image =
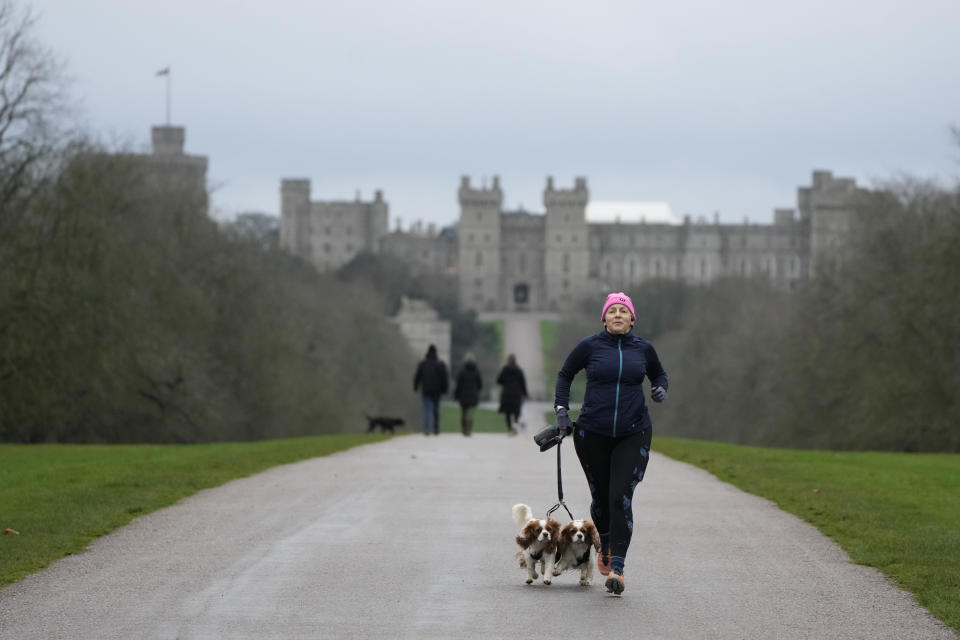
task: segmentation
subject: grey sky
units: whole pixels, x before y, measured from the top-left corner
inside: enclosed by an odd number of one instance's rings
[[[948,127],[960,124],[960,3],[955,0],[844,0],[795,2],[724,0],[547,2],[426,0],[244,1],[37,0],[31,4],[39,15],[38,35],[66,60],[90,128],[104,138],[146,149],[150,126],[164,122],[164,80],[153,73],[169,65],[172,69],[172,123],[187,126],[187,151],[209,156],[214,212],[220,218],[251,209],[277,214],[281,177],[310,177],[314,199],[370,199],[373,189],[383,189],[393,217],[446,224],[456,221],[459,176],[470,175],[475,184],[499,174],[508,207],[539,211],[546,175],[553,175],[558,187],[572,187],[574,176],[586,175],[593,200],[666,200],[675,214],[770,222],[774,206],[795,206],[796,187],[808,183],[812,169],[828,169],[866,184],[900,172],[952,179],[960,166]]]

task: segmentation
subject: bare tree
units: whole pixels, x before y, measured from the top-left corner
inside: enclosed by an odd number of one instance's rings
[[[22,201],[34,192],[42,178],[48,175],[58,155],[57,151],[67,145],[63,122],[67,111],[66,90],[67,81],[63,64],[55,54],[37,41],[32,34],[36,20],[29,10],[20,8],[13,0],[1,0],[0,5],[0,226],[0,232],[6,232],[16,216],[23,212]]]

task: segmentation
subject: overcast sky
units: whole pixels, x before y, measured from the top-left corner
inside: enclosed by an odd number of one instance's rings
[[[773,207],[795,207],[797,187],[809,183],[811,170],[828,169],[866,185],[901,172],[952,180],[960,171],[949,128],[960,124],[960,0],[671,1],[618,0],[581,2],[414,0],[252,0],[37,0],[29,4],[40,17],[36,34],[65,60],[89,129],[105,140],[147,150],[150,127],[165,121],[165,81],[154,72],[168,66],[172,69],[172,124],[186,126],[187,152],[208,156],[214,216],[226,218],[244,210],[278,214],[281,177],[309,177],[314,200],[370,199],[374,189],[383,189],[393,217],[450,225],[458,215],[456,192],[463,174],[478,184],[499,174],[507,207],[543,211],[542,191],[549,174],[559,188],[572,188],[574,176],[586,176],[593,200],[666,201],[675,214],[770,223]]]

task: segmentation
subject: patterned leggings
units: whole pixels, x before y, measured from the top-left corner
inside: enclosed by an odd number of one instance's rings
[[[649,427],[641,431],[635,431],[623,436],[609,437],[574,428],[574,442],[576,451],[587,480],[592,499],[590,513],[601,539],[602,550],[611,554],[611,566],[615,573],[622,574],[625,556],[631,540],[633,528],[632,498],[635,488],[643,478],[648,463],[653,429]]]

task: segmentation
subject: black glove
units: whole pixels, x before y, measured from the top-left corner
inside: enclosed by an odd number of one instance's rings
[[[565,435],[569,435],[573,432],[574,426],[568,415],[568,410],[563,407],[556,407],[556,425],[558,430]]]
[[[660,403],[664,401],[667,397],[667,390],[660,386],[654,386],[651,390],[651,397],[654,402]]]

